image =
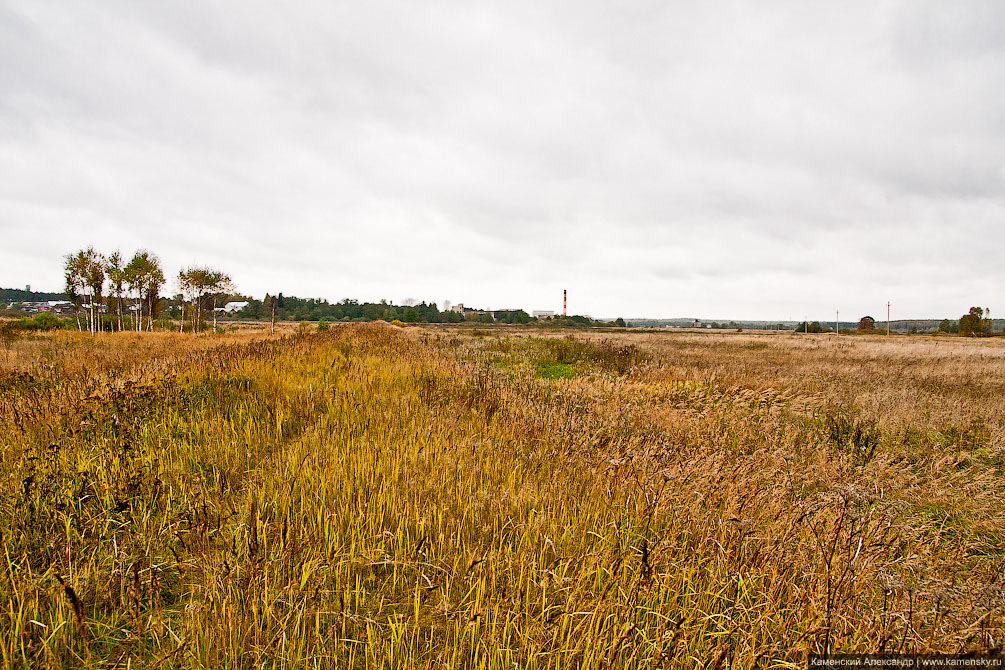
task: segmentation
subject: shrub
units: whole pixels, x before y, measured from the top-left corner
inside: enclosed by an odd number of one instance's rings
[[[959,318],[958,327],[959,334],[966,336],[978,336],[986,334],[991,331],[990,324],[990,320],[984,318],[984,309],[979,307],[971,307],[969,313]]]
[[[0,343],[4,348],[4,349],[9,351],[11,347],[18,338],[20,329],[18,323],[13,321],[2,321],[0,324]]]
[[[23,328],[31,330],[48,331],[58,329],[65,327],[64,321],[53,314],[49,313],[39,313],[32,318],[24,321]]]
[[[549,347],[553,361],[562,364],[571,364],[583,360],[587,357],[588,345],[570,336],[564,339],[552,339],[546,340],[547,346]]]
[[[550,354],[544,361],[560,365],[572,365],[582,362],[588,362],[604,370],[620,375],[628,373],[642,358],[642,353],[635,344],[621,345],[610,341],[606,341],[596,344],[580,341],[570,336],[563,339],[544,340]]]
[[[629,373],[634,366],[643,359],[643,354],[635,344],[620,345],[610,342],[604,342],[597,346],[591,348],[590,358],[601,367],[606,370],[621,375]]]
[[[878,446],[881,434],[876,419],[872,418],[857,419],[841,409],[833,409],[825,412],[822,417],[822,422],[829,441],[843,451],[847,452],[860,464],[868,463],[873,457]]]
[[[795,329],[795,332],[800,333],[809,333],[816,334],[833,332],[832,330],[824,326],[820,322],[816,321],[810,323],[805,321],[798,324]]]

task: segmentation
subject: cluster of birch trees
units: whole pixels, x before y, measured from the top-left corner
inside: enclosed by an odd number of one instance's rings
[[[65,294],[77,309],[78,330],[83,330],[81,314],[85,316],[88,331],[92,334],[101,329],[101,314],[107,285],[112,329],[121,331],[125,329],[127,321],[125,311],[133,312],[132,318],[128,320],[130,328],[137,331],[152,330],[160,305],[160,294],[166,283],[162,262],[156,255],[146,250],[137,250],[127,263],[119,250],[105,256],[90,246],[64,257]],[[218,298],[234,290],[231,280],[226,273],[203,266],[194,266],[180,270],[176,279],[181,294],[179,330],[184,330],[187,313],[194,333],[199,332],[204,326],[205,312],[212,305],[213,331],[216,332],[216,308]]]
[[[192,305],[189,310],[193,333],[200,332],[203,326],[206,308],[212,307],[213,322],[212,327],[214,334],[217,330],[217,301],[220,296],[228,294],[234,290],[231,278],[226,273],[203,266],[196,266],[182,269],[179,273],[177,279],[183,298],[183,302],[179,328],[179,332],[184,331],[185,319],[185,304]]]

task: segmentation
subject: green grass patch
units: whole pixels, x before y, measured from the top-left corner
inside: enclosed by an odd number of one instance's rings
[[[572,379],[576,374],[576,366],[572,363],[562,363],[544,360],[537,363],[537,375],[542,378],[551,380],[564,379]]]

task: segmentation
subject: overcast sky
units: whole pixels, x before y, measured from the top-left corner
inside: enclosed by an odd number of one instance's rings
[[[561,309],[561,289],[568,289],[570,312],[606,316],[686,316],[778,319],[882,316],[892,300],[894,318],[958,316],[976,303],[1005,314],[1005,2],[760,2],[458,1],[344,2],[0,0],[0,286],[60,290],[62,255],[92,243],[101,250],[148,248],[160,255],[171,277],[185,264],[210,264],[230,272],[241,290],[259,297],[267,291],[329,298],[447,300],[491,308]]]

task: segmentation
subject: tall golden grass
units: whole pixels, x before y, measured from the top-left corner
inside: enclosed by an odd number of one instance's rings
[[[6,666],[181,667],[802,667],[806,652],[893,651],[985,651],[1000,647],[1003,630],[1002,384],[1005,348],[961,339],[611,333],[526,338],[527,330],[400,329],[374,323],[267,339],[262,334],[53,336],[16,342],[0,368],[0,429],[7,466],[0,481],[0,514],[5,564],[0,583],[0,649]]]

